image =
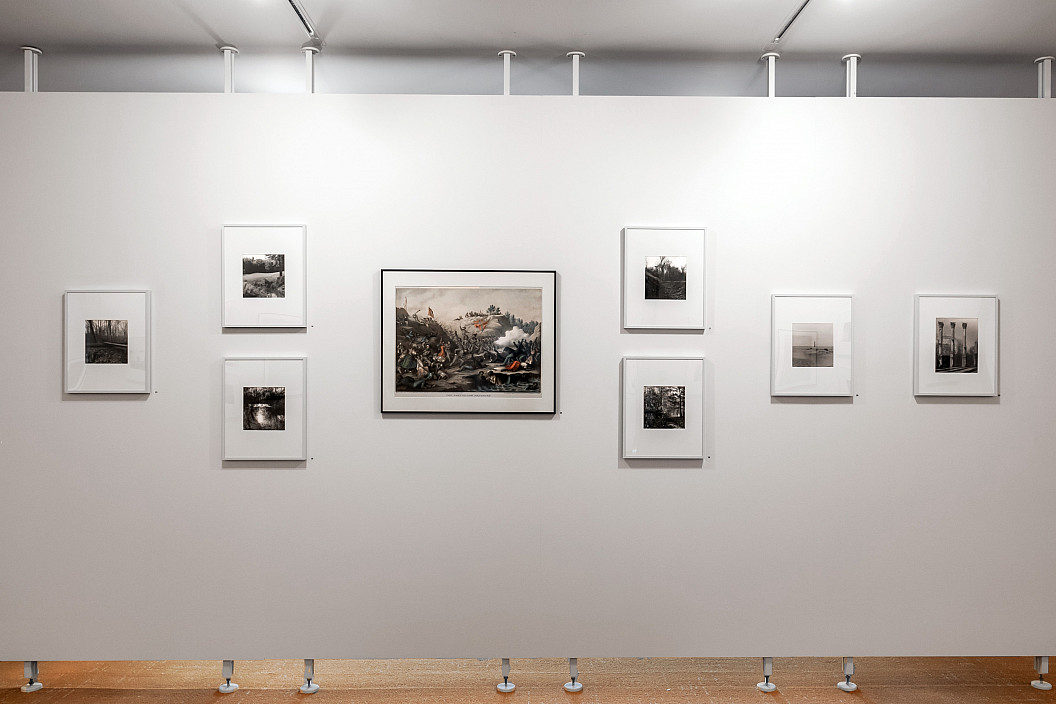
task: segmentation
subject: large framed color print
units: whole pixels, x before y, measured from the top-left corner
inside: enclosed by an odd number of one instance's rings
[[[998,396],[998,321],[999,303],[996,295],[916,295],[915,300],[915,338],[914,394],[920,396]]]
[[[65,391],[69,393],[151,393],[151,305],[150,292],[146,290],[70,290],[65,292],[64,307]]]
[[[223,361],[223,460],[307,460],[306,428],[307,362],[305,357],[267,357],[263,358],[228,358]]]
[[[381,412],[552,413],[556,412],[556,275],[555,271],[433,270],[386,269],[381,272],[382,331],[381,368]]]
[[[704,229],[627,227],[623,234],[623,281],[624,291],[623,324],[626,329],[671,329],[704,330],[706,326],[705,301],[705,233]]]
[[[623,359],[623,458],[628,459],[656,458],[679,459],[703,459],[704,377],[704,358],[651,358],[629,357]]]
[[[222,227],[222,287],[223,295],[222,326],[253,328],[284,327],[307,327],[306,289],[306,228],[302,225],[266,225],[260,226],[230,225]]]
[[[853,396],[853,337],[852,298],[848,295],[772,295],[771,396]]]

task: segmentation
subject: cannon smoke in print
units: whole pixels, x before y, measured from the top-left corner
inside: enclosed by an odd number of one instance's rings
[[[285,298],[285,254],[248,254],[243,256],[243,298]]]
[[[792,323],[792,356],[791,363],[792,367],[834,367],[834,325],[830,323]]]
[[[243,430],[285,430],[285,387],[243,387]]]
[[[643,394],[644,400],[644,418],[643,427],[647,429],[685,429],[685,386],[645,386]]]
[[[645,299],[660,300],[686,300],[687,264],[687,256],[646,256],[645,261]]]
[[[935,359],[935,372],[940,373],[978,373],[978,318],[936,318]]]
[[[396,288],[396,341],[395,358],[396,392],[539,394],[541,390],[542,346],[542,288],[417,287]]]
[[[85,320],[85,364],[128,364],[128,320]]]

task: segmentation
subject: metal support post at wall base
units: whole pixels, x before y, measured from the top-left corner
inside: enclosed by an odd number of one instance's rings
[[[580,51],[571,51],[566,54],[566,57],[572,58],[572,96],[580,96],[580,58],[586,55],[585,53]]]
[[[1034,60],[1038,67],[1038,98],[1053,98],[1052,83],[1053,64],[1056,59],[1054,56],[1044,56]]]
[[[314,682],[314,659],[304,659],[305,668],[304,673],[305,683],[300,687],[299,691],[304,694],[312,694],[320,690],[320,686]]]
[[[500,692],[505,693],[509,693],[514,691],[517,686],[509,681],[510,667],[510,662],[509,658],[502,658],[501,663],[503,682],[496,685],[496,689]]]
[[[776,97],[776,62],[780,55],[778,52],[767,52],[761,56],[761,60],[765,61],[767,65],[767,75],[768,89],[767,96],[771,98]]]
[[[578,658],[569,658],[569,664],[571,681],[563,685],[565,691],[573,693],[582,691],[583,687],[582,683],[577,681],[578,679]]]
[[[239,53],[236,47],[229,45],[225,45],[218,47],[224,58],[224,77],[225,75],[224,90],[225,93],[234,93],[234,57]]]
[[[773,692],[777,689],[775,684],[769,681],[773,673],[773,657],[763,657],[763,671],[764,681],[757,683],[757,688],[762,691],[768,693]]]
[[[24,92],[29,93],[34,93],[38,92],[39,65],[39,56],[43,53],[39,48],[31,46],[21,46],[24,56]]]
[[[850,692],[857,690],[857,685],[850,680],[854,673],[854,666],[853,657],[843,657],[843,668],[844,680],[838,683],[837,687],[843,691]]]
[[[1031,686],[1040,690],[1052,690],[1052,684],[1044,680],[1044,675],[1049,672],[1048,661],[1048,656],[1036,656],[1034,667],[1039,676],[1038,679],[1031,682]]]
[[[304,44],[301,48],[305,55],[306,65],[306,92],[313,95],[316,91],[315,72],[315,56],[320,53],[321,48],[317,42],[311,41]]]
[[[511,58],[516,56],[516,52],[512,50],[503,50],[497,53],[503,58],[503,95],[508,97],[511,93],[510,91],[511,81]]]
[[[43,688],[43,684],[38,681],[39,675],[38,661],[24,661],[24,676],[28,679],[28,683],[24,685],[20,688],[22,692],[26,693],[38,691]]]
[[[234,662],[233,660],[224,660],[222,667],[222,677],[225,679],[225,683],[220,685],[218,689],[219,692],[225,694],[231,693],[235,691],[239,688],[238,684],[232,682]]]
[[[862,57],[858,54],[847,54],[840,59],[846,64],[846,97],[857,97],[857,69]]]

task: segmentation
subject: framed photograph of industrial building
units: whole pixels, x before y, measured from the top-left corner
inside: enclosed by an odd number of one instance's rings
[[[998,396],[999,301],[996,295],[938,295],[923,294],[915,296],[914,375],[914,396]]]
[[[556,412],[556,271],[386,269],[381,272],[382,331],[381,370],[381,408],[382,412],[549,413]]]
[[[68,290],[64,296],[64,364],[65,392],[70,393],[131,393],[146,394],[151,392],[151,307],[150,290]]]
[[[623,327],[629,329],[669,329],[704,330],[706,326],[705,299],[705,233],[704,229],[627,227],[623,232]]]
[[[852,297],[848,295],[772,295],[771,396],[853,396],[853,338]]]
[[[625,459],[703,459],[704,373],[704,358],[627,357],[622,360],[623,372],[623,398],[622,409],[623,421],[622,454]]]
[[[307,460],[306,429],[307,362],[305,357],[266,357],[262,358],[225,358],[223,371],[223,460]]]
[[[222,288],[223,296],[222,327],[266,328],[273,327],[307,327],[306,288],[306,228],[302,225],[262,226],[230,225],[222,227]]]

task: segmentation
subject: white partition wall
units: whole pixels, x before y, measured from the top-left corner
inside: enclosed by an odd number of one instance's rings
[[[331,657],[1038,654],[1056,652],[1055,561],[1045,546],[1056,530],[1053,348],[1056,244],[1051,178],[1056,156],[1054,101],[943,99],[832,99],[44,94],[0,94],[0,227],[6,336],[0,350],[0,627],[2,660]],[[557,270],[557,414],[550,416],[381,416],[379,406],[381,268]],[[90,288],[152,291],[153,395],[63,395],[62,293]],[[621,330],[621,231],[626,226],[707,228],[709,331],[669,334]],[[241,332],[221,329],[221,225],[306,224],[308,328]],[[984,399],[913,398],[914,294],[996,294],[1000,301],[1000,397]],[[222,359],[224,357],[308,357],[307,462],[222,462]],[[854,396],[849,399],[787,399],[770,397],[770,301],[774,292],[854,296]],[[629,356],[705,358],[705,461],[622,461],[619,360]]]

